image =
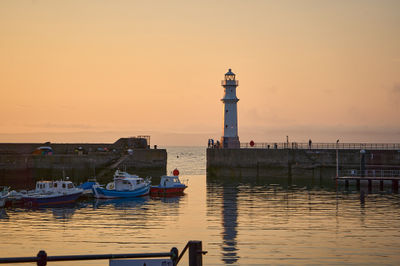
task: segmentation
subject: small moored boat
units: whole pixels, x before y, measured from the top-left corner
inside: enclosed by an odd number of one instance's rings
[[[6,200],[9,195],[9,188],[7,187],[0,187],[0,208],[5,206],[5,204]]]
[[[150,187],[151,183],[149,178],[143,179],[136,175],[132,175],[124,171],[116,170],[114,177],[114,181],[107,184],[106,189],[99,185],[94,185],[92,189],[93,189],[93,193],[96,198],[125,198],[140,197],[149,194]]]
[[[187,184],[182,183],[178,176],[179,176],[179,172],[176,168],[173,172],[173,176],[161,176],[160,183],[158,186],[151,186],[150,193],[151,196],[159,196],[174,195],[178,195],[183,194],[184,190],[187,188]]]
[[[97,178],[89,178],[88,181],[85,182],[78,186],[78,188],[82,188],[83,190],[83,195],[86,196],[92,196],[93,194],[93,186],[98,185],[100,185],[99,184],[96,179]]]
[[[64,204],[71,203],[75,202],[83,193],[83,189],[75,187],[71,181],[63,180],[59,180],[57,181],[37,181],[35,190],[29,191],[25,194],[22,194],[22,201],[25,206],[43,206]]]

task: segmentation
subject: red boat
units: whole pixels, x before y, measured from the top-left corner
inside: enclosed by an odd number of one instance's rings
[[[179,172],[176,168],[173,173],[173,176],[161,176],[160,184],[157,186],[151,186],[150,191],[150,195],[153,196],[161,196],[176,195],[180,195],[184,193],[184,191],[187,187],[187,185],[181,182],[178,176]]]

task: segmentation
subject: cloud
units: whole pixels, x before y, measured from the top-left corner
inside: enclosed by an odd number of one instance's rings
[[[85,124],[66,124],[48,123],[43,123],[41,124],[29,124],[26,126],[31,127],[39,128],[56,129],[61,129],[59,128],[66,129],[93,129],[98,128],[91,125]]]

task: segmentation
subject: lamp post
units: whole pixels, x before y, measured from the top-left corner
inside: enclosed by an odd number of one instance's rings
[[[338,148],[339,138],[336,142],[336,178],[340,177],[339,176],[339,167],[338,152]]]

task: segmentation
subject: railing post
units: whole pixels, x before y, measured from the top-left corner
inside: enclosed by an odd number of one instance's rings
[[[46,266],[47,264],[47,253],[43,250],[42,250],[38,252],[37,257],[38,258],[37,263],[38,266]]]
[[[173,247],[170,252],[171,253],[171,257],[170,257],[172,261],[174,266],[178,264],[177,263],[179,253],[177,248],[175,247]]]
[[[202,266],[202,257],[203,253],[202,248],[202,242],[200,241],[189,241],[189,266]]]

